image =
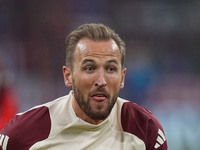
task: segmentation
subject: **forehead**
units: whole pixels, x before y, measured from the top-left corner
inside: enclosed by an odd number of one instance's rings
[[[74,54],[75,59],[79,59],[79,61],[80,61],[87,58],[94,58],[106,59],[104,58],[111,59],[121,59],[121,55],[119,49],[119,48],[115,41],[111,39],[107,41],[95,41],[85,38],[83,38],[77,43]]]

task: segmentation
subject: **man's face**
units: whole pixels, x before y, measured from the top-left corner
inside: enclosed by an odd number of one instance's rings
[[[73,71],[71,75],[72,87],[74,94],[75,99],[77,103],[83,112],[90,118],[94,120],[103,120],[108,117],[117,99],[120,88],[123,88],[124,84],[124,80],[126,69],[122,69],[121,62],[121,55],[118,47],[114,40],[104,41],[95,41],[85,38],[80,40],[77,44],[73,57],[74,57],[73,66]]]

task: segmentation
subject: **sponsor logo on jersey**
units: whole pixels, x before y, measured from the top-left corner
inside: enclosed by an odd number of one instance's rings
[[[0,148],[2,148],[2,150],[6,150],[7,149],[7,145],[9,138],[7,135],[0,134]]]
[[[159,129],[158,132],[158,136],[156,140],[156,144],[154,146],[155,149],[159,148],[166,140],[164,133],[163,134],[162,130]]]

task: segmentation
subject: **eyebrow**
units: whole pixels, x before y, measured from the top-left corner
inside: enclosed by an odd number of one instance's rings
[[[83,60],[82,64],[89,63],[95,63],[95,61],[91,59],[86,59],[84,60]]]
[[[110,63],[116,63],[114,64],[118,65],[118,62],[116,60],[112,59],[113,60],[109,60],[107,63],[109,64]]]
[[[89,63],[97,63],[92,59],[87,59],[83,60],[82,64]],[[113,60],[108,60],[110,61],[106,62],[106,64],[115,63],[117,66],[118,64],[118,62],[116,60],[112,59]]]

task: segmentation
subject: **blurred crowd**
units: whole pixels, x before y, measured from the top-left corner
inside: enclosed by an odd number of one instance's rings
[[[0,64],[0,131],[4,126],[4,124],[8,122],[11,118],[13,118],[18,111],[17,97],[16,96],[13,87],[10,86],[6,79],[7,77],[7,75],[1,63]]]
[[[147,1],[117,0],[86,1],[76,0],[60,0],[56,1],[50,0],[45,0],[41,1],[37,0],[28,1],[24,0],[0,0],[0,67],[0,97],[0,129],[7,120],[1,119],[6,115],[8,119],[18,112],[24,111],[35,105],[50,101],[62,95],[64,95],[71,89],[66,89],[63,82],[62,71],[62,67],[65,62],[65,38],[68,33],[79,25],[85,23],[103,23],[114,29],[125,41],[127,45],[127,51],[126,66],[128,69],[125,82],[125,88],[121,90],[120,96],[144,106],[152,111],[160,121],[165,130],[170,150],[197,150],[200,146],[198,140],[200,136],[200,120],[198,116],[200,115],[200,49],[200,2],[196,0],[187,1],[183,0],[163,1],[165,0],[146,2]],[[7,104],[1,99],[6,99]]]

